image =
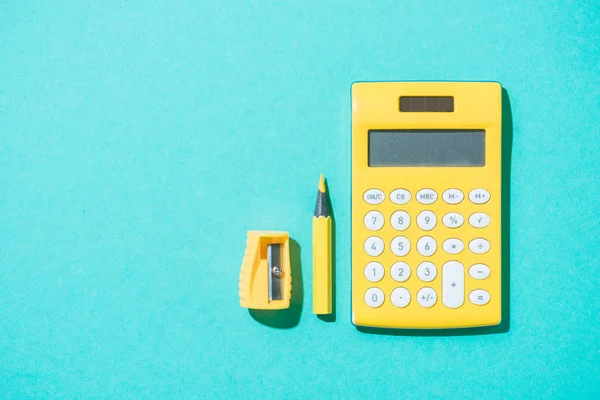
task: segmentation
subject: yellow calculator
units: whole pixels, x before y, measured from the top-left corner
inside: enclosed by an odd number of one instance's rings
[[[361,82],[352,85],[352,321],[357,326],[389,328],[455,328],[499,325],[501,318],[501,208],[502,90],[500,84],[491,82]]]

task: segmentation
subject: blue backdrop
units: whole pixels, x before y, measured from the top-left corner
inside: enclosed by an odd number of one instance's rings
[[[599,198],[600,194],[600,3],[593,1],[381,1],[363,5],[346,1],[112,2],[2,2],[0,13],[0,397],[105,398],[227,397],[232,398],[591,398],[600,396]],[[513,134],[510,205],[510,329],[504,333],[477,335],[394,336],[359,332],[350,322],[350,84],[358,80],[497,80],[507,89],[512,112]],[[251,313],[239,307],[238,278],[247,229],[279,229],[291,232],[302,267],[295,292],[304,298],[283,318]],[[320,320],[311,314],[311,219],[320,172],[327,175],[336,218],[337,308],[334,322]]]

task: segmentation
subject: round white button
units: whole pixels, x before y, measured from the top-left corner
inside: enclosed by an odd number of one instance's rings
[[[399,236],[392,239],[391,244],[391,251],[397,256],[405,256],[409,252],[411,247],[410,242],[406,237],[402,236]]]
[[[479,212],[480,213],[475,213],[470,216],[469,219],[469,224],[474,227],[477,228],[482,228],[487,227],[490,223],[490,218],[487,214]]]
[[[365,202],[369,204],[373,204],[373,205],[382,203],[385,197],[383,191],[382,191],[378,189],[369,189],[364,193],[363,198]]]
[[[472,240],[469,244],[469,249],[474,253],[479,254],[483,254],[489,251],[490,249],[490,244],[486,239],[479,238]]]
[[[446,253],[453,254],[457,254],[463,251],[464,249],[464,243],[459,239],[455,238],[451,238],[446,240],[443,244],[443,248]]]
[[[378,211],[369,211],[364,218],[364,223],[366,228],[372,231],[376,231],[381,229],[384,224],[384,218],[382,213]]]
[[[474,304],[477,305],[483,305],[487,304],[490,300],[490,293],[482,289],[477,289],[472,291],[469,295],[469,301]]]
[[[409,227],[410,223],[410,216],[407,212],[403,211],[397,211],[392,214],[390,221],[393,228],[400,231],[404,231],[405,230]]]
[[[490,193],[487,190],[479,188],[480,189],[475,189],[470,192],[469,195],[469,199],[472,203],[477,204],[483,204],[489,201],[490,197]]]
[[[472,278],[480,280],[486,279],[490,274],[490,270],[488,266],[484,264],[475,264],[469,268],[469,274]]]
[[[426,308],[429,308],[436,304],[437,299],[437,295],[434,289],[429,287],[421,288],[417,294],[417,300],[420,305]]]
[[[427,210],[418,214],[417,219],[417,225],[423,230],[427,231],[431,230],[436,226],[437,222],[437,218],[435,214],[431,211]]]
[[[443,224],[447,227],[452,228],[457,228],[463,225],[464,221],[464,217],[461,214],[453,212],[445,215],[442,220]]]
[[[434,280],[437,275],[437,269],[435,265],[433,263],[429,262],[423,262],[418,266],[417,271],[417,275],[419,279],[425,282],[430,282],[430,281]]]
[[[426,204],[426,205],[434,203],[437,199],[437,194],[434,190],[430,189],[421,189],[421,190],[417,192],[416,197],[417,201],[422,204]]]
[[[372,236],[367,238],[364,244],[364,249],[367,254],[374,257],[379,256],[383,252],[384,248],[384,243],[382,239],[376,236]]]
[[[371,282],[377,282],[381,280],[384,276],[384,267],[380,263],[376,262],[369,262],[366,266],[364,270],[364,274],[367,280]]]
[[[434,254],[436,252],[437,248],[437,244],[434,238],[433,238],[429,236],[423,236],[418,240],[417,245],[417,249],[420,254],[424,256],[430,256]]]
[[[411,198],[411,195],[409,191],[405,189],[394,189],[390,194],[390,199],[393,203],[401,205],[405,204],[409,202]]]
[[[392,304],[397,307],[402,308],[406,307],[410,302],[410,292],[405,288],[401,287],[393,290],[390,297],[391,299]]]
[[[448,189],[443,193],[442,197],[445,202],[449,204],[457,204],[463,201],[464,197],[464,196],[463,192],[457,189]]]
[[[384,300],[384,294],[382,290],[378,288],[370,288],[365,292],[364,299],[366,304],[371,307],[374,308],[380,307],[383,304]]]
[[[411,275],[411,271],[410,267],[407,263],[403,262],[397,262],[392,265],[391,270],[391,277],[398,282],[403,282],[407,280]]]

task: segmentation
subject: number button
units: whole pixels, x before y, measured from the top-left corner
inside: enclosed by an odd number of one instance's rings
[[[422,189],[416,193],[416,198],[419,203],[428,205],[434,203],[437,199],[437,194],[434,190],[430,189]]]
[[[464,197],[464,196],[463,192],[457,189],[448,189],[443,193],[442,197],[445,202],[449,204],[457,204],[463,201]]]
[[[417,294],[417,300],[420,305],[426,308],[429,308],[436,304],[437,299],[437,295],[434,289],[429,287],[421,288]]]
[[[367,254],[374,257],[379,256],[383,252],[384,248],[384,243],[382,239],[376,236],[372,236],[367,238],[364,244],[364,249]]]
[[[490,300],[490,293],[482,289],[476,289],[478,290],[473,290],[469,295],[469,301],[474,304],[479,306],[487,304]]]
[[[399,236],[392,239],[391,244],[391,251],[397,256],[404,256],[409,253],[411,247],[410,242],[406,237],[402,236]]]
[[[445,226],[449,228],[457,228],[463,225],[464,221],[464,219],[462,215],[458,213],[453,212],[447,214],[443,217],[442,221]]]
[[[364,274],[367,280],[374,283],[379,281],[383,278],[384,274],[384,268],[380,263],[376,262],[369,262],[366,266],[364,272]]]
[[[393,290],[390,297],[392,303],[395,307],[402,308],[406,307],[410,302],[411,297],[409,292],[406,288],[400,287]]]
[[[471,266],[469,270],[469,274],[472,278],[480,280],[486,279],[490,274],[490,270],[488,266],[484,264],[476,264],[472,266]]]
[[[369,189],[364,193],[363,198],[366,203],[374,205],[382,203],[385,197],[383,191],[382,191],[378,189]]]
[[[399,231],[403,231],[407,229],[409,227],[410,223],[410,216],[407,212],[403,211],[397,211],[392,214],[391,219],[390,221],[393,228]]]
[[[490,194],[487,190],[479,188],[480,189],[475,189],[470,192],[469,195],[469,199],[472,203],[477,204],[483,204],[488,202],[490,198]]]
[[[420,254],[424,256],[430,256],[434,254],[436,252],[437,248],[437,244],[434,238],[433,238],[429,236],[423,236],[418,240],[417,245],[417,249]]]
[[[398,282],[403,282],[407,280],[411,275],[411,271],[410,267],[407,263],[403,262],[397,262],[392,265],[391,270],[391,275],[394,280]]]
[[[417,271],[417,275],[419,279],[425,282],[430,282],[436,278],[437,274],[437,269],[435,265],[433,263],[429,262],[423,262],[418,266]]]
[[[401,205],[405,204],[409,202],[411,198],[411,195],[409,191],[405,189],[396,189],[390,193],[390,199],[393,203]]]
[[[481,213],[476,213],[472,214],[469,218],[469,221],[470,225],[476,228],[483,228],[487,227],[490,223],[490,218],[487,214],[483,213],[479,212]]]
[[[479,238],[472,240],[469,244],[469,248],[473,253],[478,254],[482,254],[487,253],[490,249],[490,244],[486,239]]]
[[[459,239],[455,238],[451,238],[446,240],[443,244],[443,248],[446,253],[453,254],[457,254],[463,251],[464,249],[464,243]]]
[[[371,307],[374,308],[380,307],[383,304],[384,300],[384,294],[382,290],[374,287],[375,288],[369,288],[365,293],[364,299],[366,304]]]
[[[417,224],[421,229],[425,231],[429,231],[431,230],[436,226],[437,222],[437,218],[435,214],[431,211],[425,210],[427,211],[422,211],[417,217]]]
[[[369,211],[364,218],[364,223],[367,228],[372,231],[378,231],[383,227],[384,223],[384,219],[383,214],[377,211]]]

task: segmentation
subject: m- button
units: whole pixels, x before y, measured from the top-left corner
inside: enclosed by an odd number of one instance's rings
[[[479,188],[472,190],[469,194],[469,199],[472,203],[477,204],[483,204],[488,202],[490,198],[490,194],[487,190]]]
[[[416,197],[417,201],[422,204],[426,204],[426,205],[434,203],[437,199],[437,194],[434,190],[430,189],[421,189],[421,190],[417,192]]]

